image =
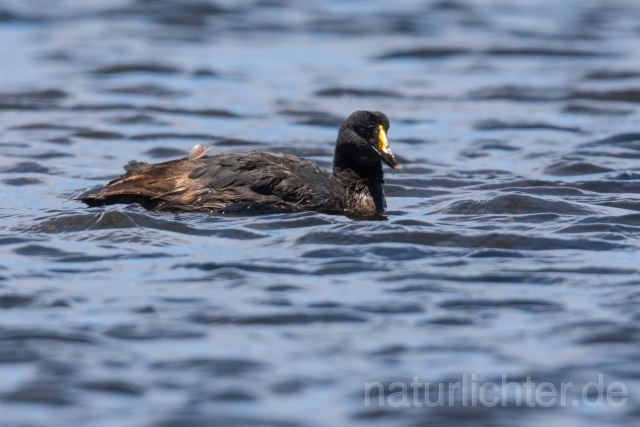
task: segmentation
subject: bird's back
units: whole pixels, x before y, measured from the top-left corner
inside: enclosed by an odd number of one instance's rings
[[[162,211],[176,210],[191,211],[300,211],[313,210],[325,212],[343,212],[346,206],[345,193],[338,180],[330,173],[309,160],[290,155],[253,151],[239,154],[232,153],[207,156],[192,160],[185,158],[157,164],[131,162],[126,167],[126,174],[107,184],[101,192],[82,199],[91,206],[136,202],[151,210]]]

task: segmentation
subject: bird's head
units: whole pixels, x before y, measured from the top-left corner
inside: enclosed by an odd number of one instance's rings
[[[372,112],[360,110],[353,113],[348,117],[339,129],[334,166],[356,168],[380,165],[381,160],[391,167],[397,170],[398,166],[395,158],[388,145],[387,134],[389,127],[389,121],[386,115],[377,111]]]

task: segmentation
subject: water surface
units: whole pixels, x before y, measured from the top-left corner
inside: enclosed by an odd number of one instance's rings
[[[253,426],[422,425],[499,426],[637,425],[639,417],[640,223],[640,6],[628,1],[333,1],[306,3],[290,1],[6,0],[0,3],[0,187],[0,424],[4,426]],[[391,118],[390,143],[403,169],[386,171],[388,210],[384,218],[363,220],[313,213],[253,217],[151,214],[136,206],[85,207],[73,199],[119,175],[128,160],[162,161],[185,155],[195,143],[213,141],[213,153],[259,149],[305,156],[330,169],[338,125],[356,109],[381,110]],[[496,407],[463,406],[459,392],[452,407],[364,406],[364,383],[454,382],[475,374],[478,382],[508,380],[576,384],[568,395],[570,404],[531,408],[510,398]],[[604,386],[622,381],[630,395],[624,407],[590,407],[581,398],[582,386],[603,374]]]

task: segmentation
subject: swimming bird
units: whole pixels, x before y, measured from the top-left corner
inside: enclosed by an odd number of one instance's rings
[[[320,167],[310,160],[291,155],[254,151],[207,156],[201,144],[193,148],[189,157],[155,164],[133,161],[124,167],[127,173],[107,184],[100,192],[79,199],[90,206],[99,206],[122,203],[137,203],[151,211],[193,211],[229,213],[233,212],[244,213],[314,211],[355,216],[370,216],[384,211],[386,207],[382,162],[395,169],[399,166],[388,145],[387,134],[390,124],[386,115],[377,111],[356,111],[347,118],[339,129],[335,150],[332,173]]]

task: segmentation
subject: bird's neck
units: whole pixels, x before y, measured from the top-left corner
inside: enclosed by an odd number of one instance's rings
[[[339,165],[334,165],[333,170],[334,175],[347,187],[354,185],[363,184],[369,185],[370,184],[380,184],[384,182],[384,176],[381,164],[364,166],[360,165],[351,165],[347,166]]]
[[[371,214],[384,211],[386,203],[382,184],[384,183],[382,166],[379,161],[377,165],[369,165],[361,167],[334,165],[333,172],[334,176],[340,181],[342,186],[346,191],[350,202],[356,204],[363,204],[370,205]],[[360,207],[354,206],[358,211]],[[370,200],[368,202],[364,199]]]
[[[382,161],[377,157],[373,157],[371,150],[363,150],[359,147],[348,146],[344,146],[336,149],[334,157],[333,167],[334,175],[340,179],[341,175],[350,181],[354,180],[372,182],[383,182],[383,176]]]

